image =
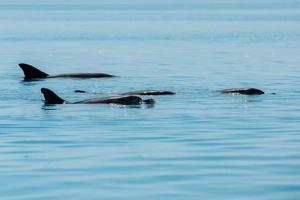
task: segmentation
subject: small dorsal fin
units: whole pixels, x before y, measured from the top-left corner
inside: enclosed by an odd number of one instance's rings
[[[45,78],[50,75],[46,74],[48,73],[43,72],[36,68],[28,64],[22,63],[19,64],[20,67],[23,71],[25,76],[25,80],[28,80],[36,78]]]
[[[45,103],[48,104],[62,104],[67,102],[65,100],[61,98],[52,91],[51,90],[46,88],[42,88],[41,91],[43,94],[45,99]]]
[[[78,93],[88,93],[86,91],[82,90],[76,90],[73,92]]]

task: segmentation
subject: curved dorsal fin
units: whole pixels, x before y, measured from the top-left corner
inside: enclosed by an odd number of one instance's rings
[[[52,91],[51,90],[46,88],[42,88],[41,91],[43,94],[45,99],[45,103],[48,104],[62,104],[66,102],[65,100],[61,98]]]
[[[28,64],[22,63],[19,64],[20,67],[23,71],[25,76],[25,80],[28,80],[36,78],[45,78],[50,75],[46,74],[48,73],[43,72],[36,68]]]

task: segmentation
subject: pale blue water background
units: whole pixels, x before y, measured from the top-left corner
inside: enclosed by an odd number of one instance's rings
[[[74,200],[99,199],[159,199],[164,200],[219,199],[247,199],[251,200],[284,199],[300,199],[300,13],[300,1],[296,0],[197,1],[161,0],[148,1],[144,0],[102,1],[82,0],[2,1],[0,7],[0,198],[5,200],[70,199]],[[92,95],[73,94],[72,90],[81,89],[96,92],[104,92],[102,96],[139,89],[164,89],[176,91],[176,96],[154,97],[158,103],[152,108],[127,108],[105,105],[60,105],[48,107],[43,106],[43,98],[40,92],[40,87],[49,87],[66,99],[72,101],[96,97]],[[55,79],[32,82],[22,82],[23,75],[17,65],[20,61],[30,63],[49,73],[78,72],[103,72],[117,75],[121,78],[80,80],[66,79]],[[275,92],[278,94],[247,97],[216,94],[215,89],[249,86],[261,88],[268,93]]]

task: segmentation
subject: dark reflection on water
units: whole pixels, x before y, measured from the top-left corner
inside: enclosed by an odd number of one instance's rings
[[[44,102],[44,105],[42,107],[43,110],[58,110],[56,105],[52,104],[45,104]]]
[[[34,85],[38,83],[37,82],[45,81],[45,79],[32,79],[28,80],[24,79],[21,81],[19,82],[26,86]]]

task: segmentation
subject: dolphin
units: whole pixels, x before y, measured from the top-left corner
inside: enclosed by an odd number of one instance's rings
[[[122,95],[136,95],[140,96],[145,95],[175,95],[176,93],[171,91],[161,90],[137,90],[139,91],[135,91],[119,94]],[[89,93],[89,92],[82,90],[76,90],[73,92],[78,93]],[[92,93],[95,94],[99,94],[97,93]]]
[[[123,95],[175,95],[176,93],[171,91],[159,90],[137,90],[139,91],[135,91],[124,93],[121,94]]]
[[[24,78],[25,80],[29,80],[43,78],[103,78],[116,77],[113,75],[101,73],[78,73],[64,74],[60,74],[50,75],[44,72],[43,72],[36,68],[28,64],[22,63],[20,63],[19,66],[23,71],[25,76]]]
[[[234,94],[251,95],[260,95],[265,94],[264,91],[260,90],[261,89],[251,88],[233,88],[235,89],[230,89],[218,90],[218,92],[226,94]]]
[[[96,99],[90,99],[76,102],[72,103],[63,99],[49,89],[45,88],[42,88],[41,91],[43,94],[45,99],[45,103],[48,104],[111,104],[130,105],[134,105],[149,104],[153,104],[155,103],[154,99],[148,99],[144,100],[141,98],[137,96],[129,95],[122,95],[109,97]]]

